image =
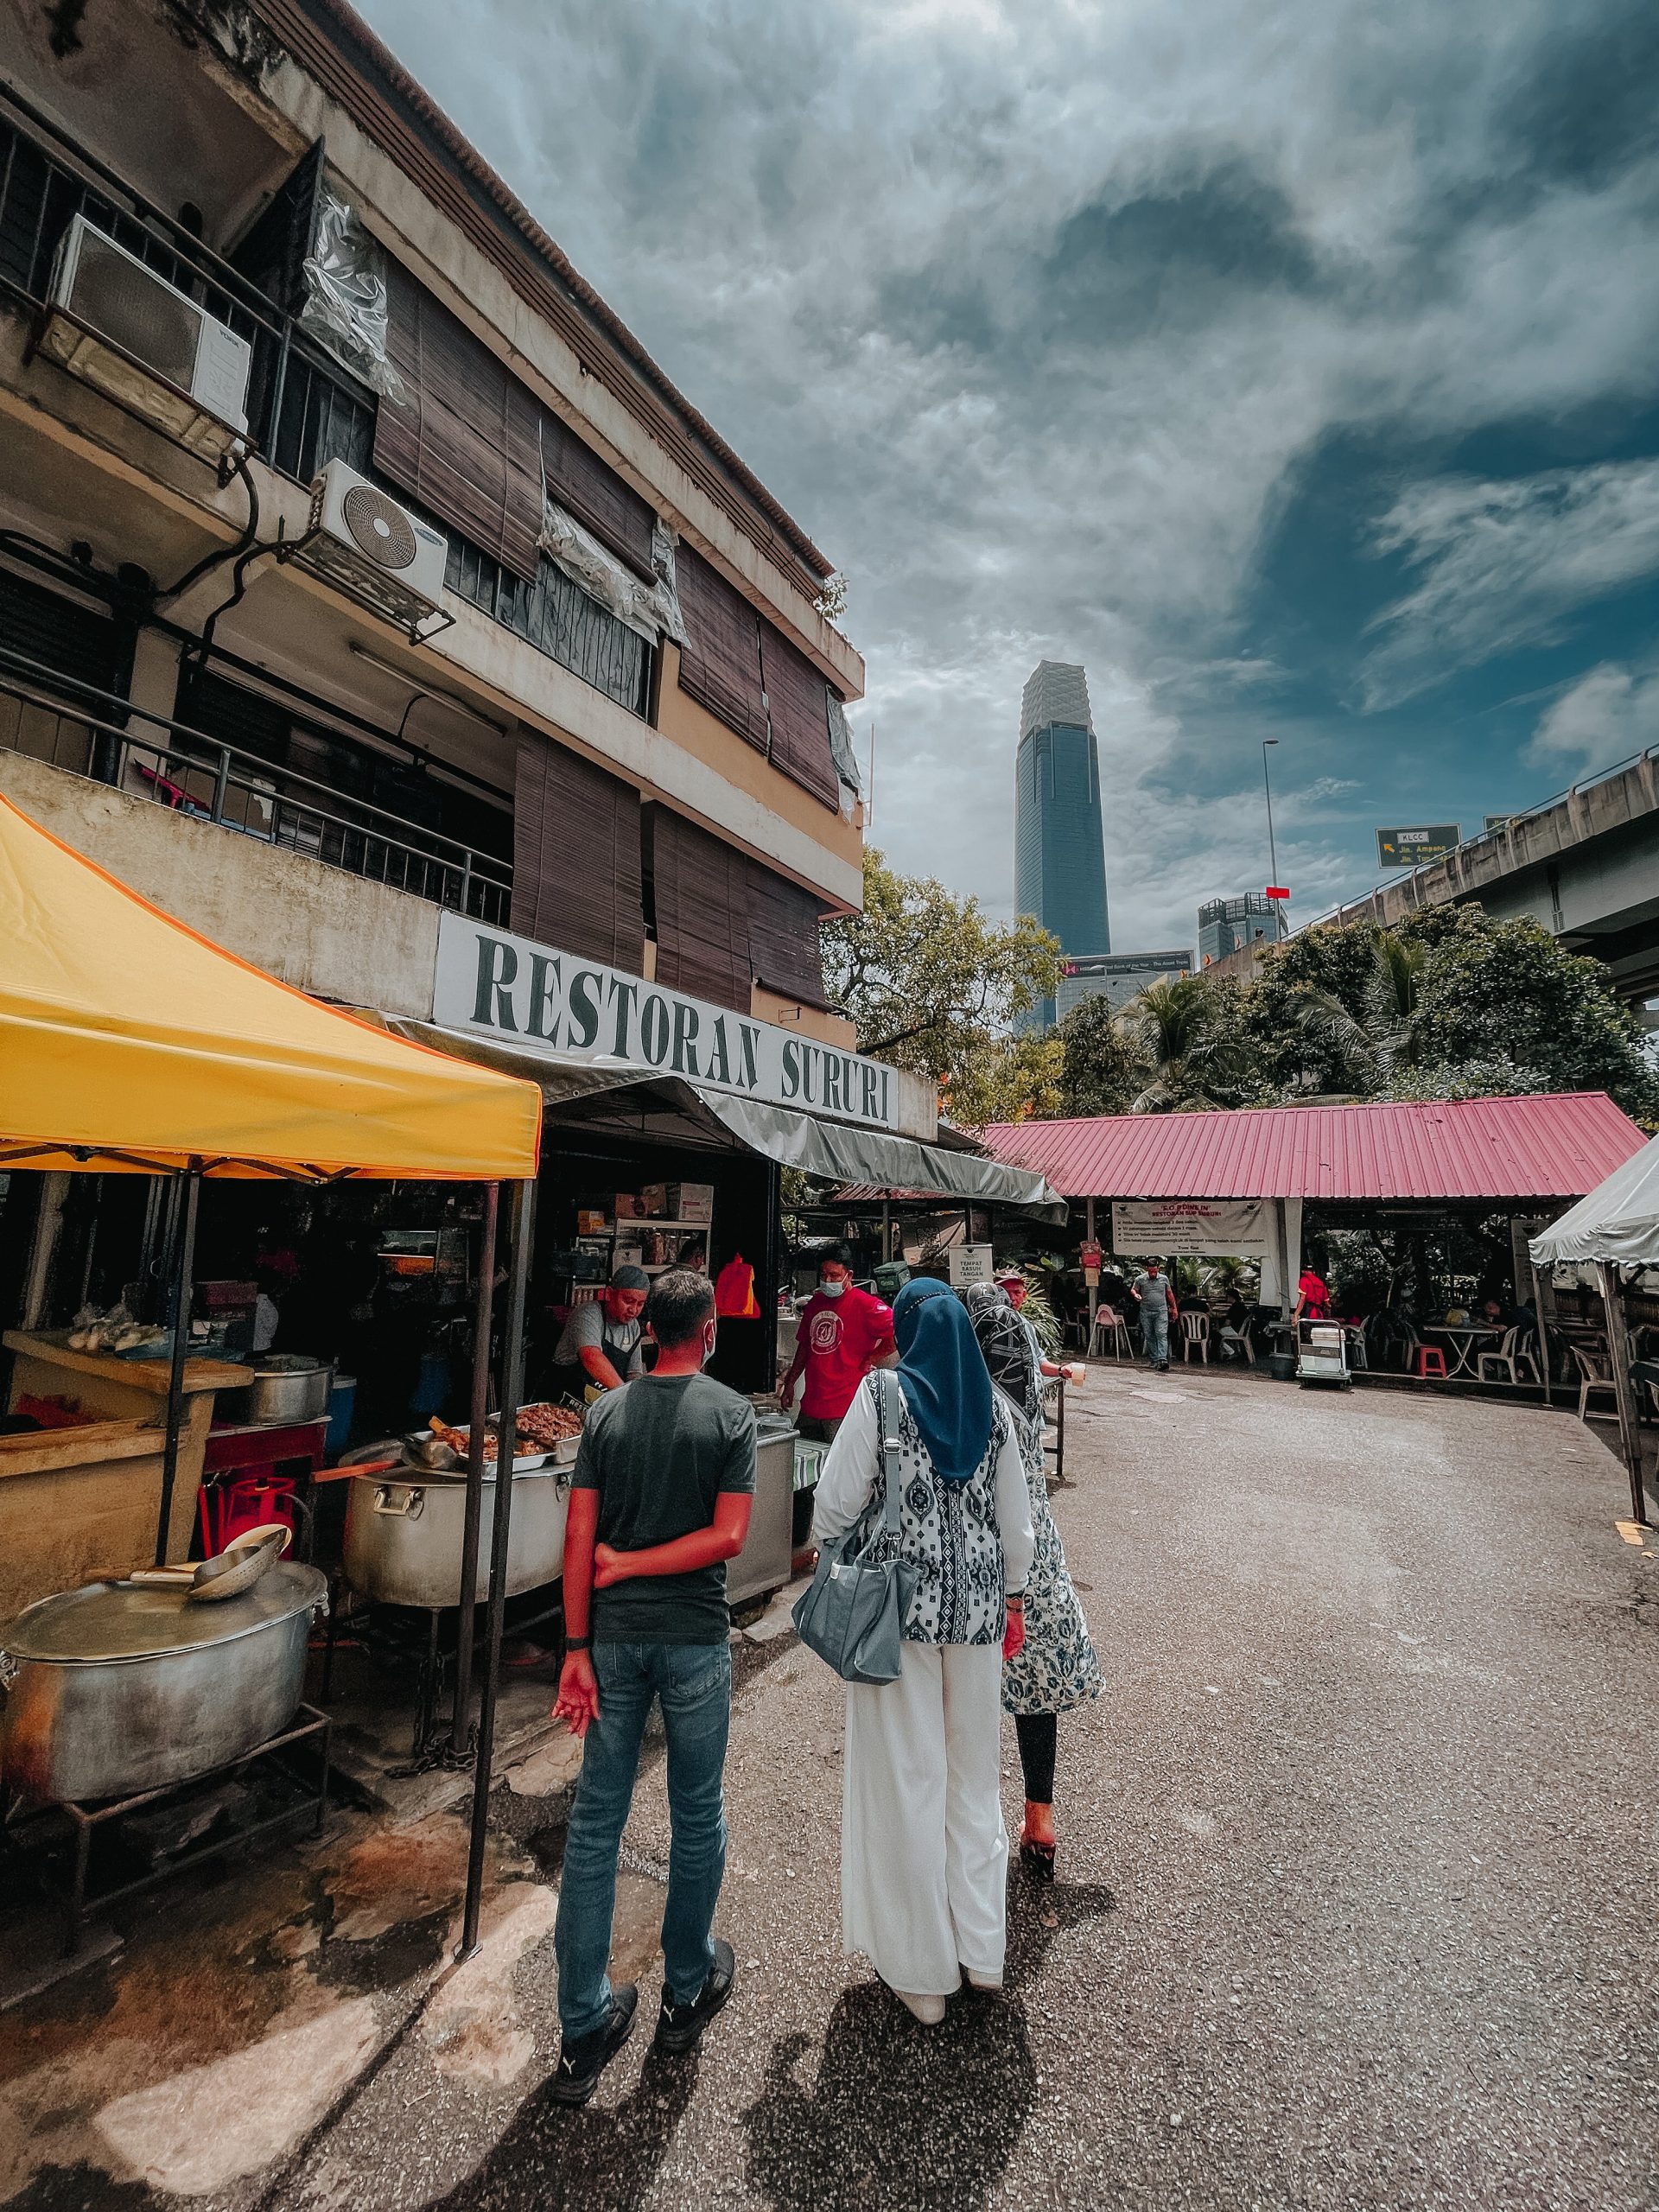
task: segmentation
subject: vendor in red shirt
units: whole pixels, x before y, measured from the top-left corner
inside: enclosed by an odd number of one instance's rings
[[[873,1367],[896,1363],[892,1311],[886,1304],[853,1284],[849,1249],[840,1244],[827,1247],[820,1258],[819,1287],[801,1313],[795,1356],[781,1382],[779,1390],[785,1408],[791,1403],[797,1382],[804,1372],[805,1378],[798,1428],[803,1435],[829,1441],[834,1439],[862,1379]]]
[[[1311,1256],[1300,1279],[1298,1301],[1293,1319],[1322,1319],[1329,1317],[1330,1311],[1330,1291]]]

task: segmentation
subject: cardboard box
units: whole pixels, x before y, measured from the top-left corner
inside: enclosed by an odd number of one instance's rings
[[[617,1193],[614,1199],[614,1213],[617,1222],[641,1218],[639,1196],[635,1193]]]
[[[709,1226],[712,1222],[714,1190],[711,1185],[688,1182],[667,1185],[666,1217],[690,1225]]]
[[[576,1213],[576,1229],[579,1236],[602,1235],[609,1226],[607,1217],[601,1209],[579,1209]]]
[[[644,1218],[662,1218],[667,1212],[667,1186],[662,1183],[643,1186],[638,1195],[639,1216]]]
[[[614,1245],[612,1256],[613,1269],[626,1266],[639,1267],[643,1264],[643,1245],[638,1238],[632,1238],[627,1241],[619,1240]]]

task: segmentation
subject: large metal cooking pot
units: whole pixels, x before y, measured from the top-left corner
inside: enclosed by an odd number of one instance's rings
[[[214,1605],[192,1604],[181,1592],[108,1581],[39,1600],[0,1630],[0,1778],[30,1800],[97,1801],[188,1781],[236,1758],[288,1727],[301,1699],[310,1623],[327,1604],[326,1578],[312,1567],[279,1561],[246,1593]]]
[[[352,1586],[373,1601],[430,1609],[455,1605],[459,1601],[466,1495],[466,1476],[409,1470],[351,1479],[344,1540],[344,1570]],[[551,1582],[562,1573],[569,1471],[550,1464],[513,1475],[506,1589],[511,1597]],[[480,1603],[488,1597],[496,1470],[486,1465],[476,1593]]]
[[[256,1423],[274,1424],[312,1421],[327,1417],[334,1371],[333,1363],[321,1363],[307,1354],[270,1354],[253,1360],[254,1377],[248,1388],[248,1421]]]

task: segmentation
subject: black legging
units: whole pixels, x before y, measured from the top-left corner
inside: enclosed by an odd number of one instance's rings
[[[1052,1801],[1057,1747],[1057,1716],[1052,1713],[1016,1714],[1015,1719],[1016,1733],[1024,1777],[1024,1795],[1029,1803],[1051,1804]]]

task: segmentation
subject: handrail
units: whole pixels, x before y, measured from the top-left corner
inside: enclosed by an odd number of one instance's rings
[[[124,743],[134,742],[127,725],[134,717],[226,755],[227,760],[244,763],[265,779],[278,777],[319,794],[333,804],[357,810],[424,842],[448,845],[458,865],[463,862],[503,870],[510,877],[511,865],[422,824],[416,823],[295,770],[237,747],[208,732],[104,691],[77,678],[61,674],[0,644],[0,690],[60,715],[67,710],[76,719]],[[77,692],[118,711],[120,721],[81,711],[66,692]],[[8,673],[7,664],[23,667],[47,679],[46,688],[17,681]],[[369,829],[376,834],[375,824],[353,821],[347,826]]]

